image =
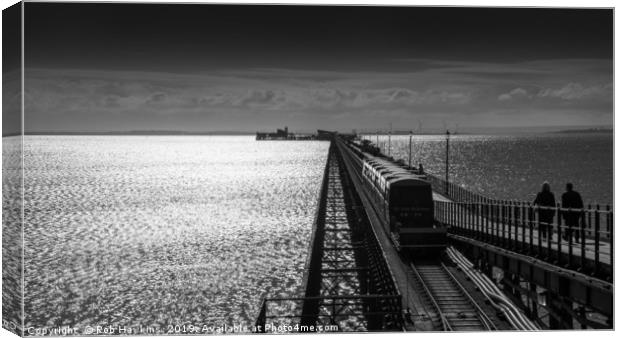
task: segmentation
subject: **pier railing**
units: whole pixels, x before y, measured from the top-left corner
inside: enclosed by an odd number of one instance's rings
[[[500,202],[498,200],[489,198],[481,194],[470,191],[452,182],[446,182],[443,178],[427,172],[425,173],[434,191],[444,195],[452,200],[456,202],[492,203]]]
[[[487,203],[471,202],[455,202],[435,201],[435,220],[448,227],[449,233],[493,245],[540,259],[556,265],[581,272],[610,281],[613,274],[613,211],[608,207],[603,209],[599,206],[579,210],[562,208],[558,206],[554,208],[536,206],[524,203],[507,202],[503,201]]]

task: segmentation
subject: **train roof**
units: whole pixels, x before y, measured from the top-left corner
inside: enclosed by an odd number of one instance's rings
[[[392,181],[389,182],[392,187],[397,186],[430,186],[430,183],[421,177],[417,175],[412,175],[415,177],[402,177]]]
[[[383,158],[376,157],[366,154],[365,163],[367,163],[377,171],[392,185],[404,186],[419,185],[424,185],[428,183],[423,176],[415,174],[411,171],[398,164]]]
[[[400,165],[385,159],[380,158],[371,156],[367,156],[370,158],[367,158],[366,162],[368,162],[372,167],[377,169],[382,168],[389,170],[389,171],[394,173],[401,172],[399,173],[413,174],[409,170],[405,168]]]

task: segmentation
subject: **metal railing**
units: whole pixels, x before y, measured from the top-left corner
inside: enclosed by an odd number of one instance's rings
[[[579,210],[562,208],[558,206],[554,208],[535,206],[530,204],[500,201],[496,203],[456,202],[435,201],[435,220],[448,227],[449,234],[461,236],[541,259],[553,264],[608,280],[613,276],[613,213],[608,207],[602,210],[599,206]]]
[[[433,174],[426,172],[425,174],[431,184],[433,190],[441,194],[443,194],[447,197],[456,202],[464,202],[487,203],[494,203],[499,202],[499,200],[493,199],[477,193],[468,190],[452,182],[447,182],[442,178]]]
[[[433,190],[445,196],[455,202],[485,203],[490,204],[508,204],[531,205],[531,202],[520,200],[499,199],[491,198],[469,190],[453,182],[447,182],[442,178],[432,173],[424,172],[431,185]],[[611,211],[611,205],[591,205],[591,204],[583,209],[598,209],[606,211]]]

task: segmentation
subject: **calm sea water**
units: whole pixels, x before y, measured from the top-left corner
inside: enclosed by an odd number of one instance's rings
[[[328,146],[328,142],[256,142],[250,137],[146,137],[38,136],[25,138],[25,236],[26,326],[40,327],[102,325],[165,327],[169,325],[251,325],[255,319],[263,296],[294,296],[298,294]]]
[[[566,182],[572,182],[576,190],[581,193],[585,203],[613,204],[613,135],[609,133],[576,133],[574,134],[543,134],[505,135],[453,135],[450,139],[450,180],[470,190],[495,198],[533,201],[543,182],[549,181],[558,201],[565,188]],[[414,136],[412,142],[412,164],[422,163],[426,171],[445,176],[446,136]],[[409,157],[409,136],[393,136],[391,141],[392,147],[391,153],[396,158],[402,158],[407,164]],[[388,137],[379,135],[379,143],[387,154]],[[376,136],[369,136],[371,142],[376,143]]]
[[[3,304],[2,311],[3,327],[14,331],[22,322],[21,310],[22,302],[21,292],[22,288],[21,272],[23,267],[22,262],[22,224],[21,220],[22,212],[21,205],[22,161],[21,150],[22,146],[21,137],[3,137],[2,148],[3,153],[2,158],[2,181],[3,185],[2,192],[2,200],[3,204],[2,215],[2,289]]]
[[[25,292],[26,326],[43,327],[101,325],[150,326],[185,325],[252,325],[263,296],[298,296],[317,198],[327,154],[328,142],[255,142],[252,137],[27,136],[25,144]],[[587,201],[612,202],[613,161],[611,135],[557,135],[518,136],[454,136],[451,141],[451,178],[465,187],[499,198],[532,199],[543,180],[549,180],[558,197],[564,181],[572,181]],[[427,170],[443,174],[445,137],[416,136],[413,150],[414,163],[422,162]],[[408,136],[392,137],[392,154],[408,160]],[[3,157],[9,155],[10,147],[4,146]]]

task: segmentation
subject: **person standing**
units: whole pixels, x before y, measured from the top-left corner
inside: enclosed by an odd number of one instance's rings
[[[579,242],[580,233],[579,228],[579,222],[581,218],[582,212],[583,207],[584,207],[581,195],[576,191],[573,190],[573,183],[566,183],[566,192],[562,196],[562,209],[571,209],[570,211],[566,210],[563,211],[564,218],[567,228],[565,232],[564,239],[568,240],[569,236],[572,236],[573,232],[575,235],[575,241]]]
[[[552,223],[554,218],[555,210],[551,209],[555,206],[555,195],[551,192],[549,183],[545,181],[542,185],[541,191],[537,195],[533,203],[533,204],[541,207],[538,212],[539,212],[539,226],[541,235],[543,238],[547,238],[547,233],[552,234]]]

